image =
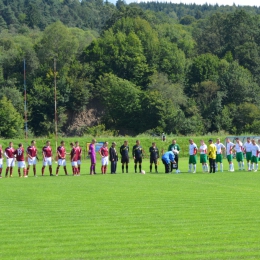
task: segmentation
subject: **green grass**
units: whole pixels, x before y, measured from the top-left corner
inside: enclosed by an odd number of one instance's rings
[[[164,174],[163,164],[159,165],[159,174],[150,174],[142,175],[133,173],[133,163],[130,164],[131,174],[121,174],[120,166],[116,175],[109,174],[101,176],[99,164],[97,176],[89,176],[89,161],[84,161],[81,177],[65,176],[61,168],[59,177],[44,177],[32,178],[32,171],[29,178],[17,178],[17,167],[13,178],[0,178],[1,202],[0,243],[0,259],[125,259],[260,259],[260,203],[259,196],[260,172],[228,172],[212,174],[203,174],[199,164],[197,174],[187,173],[187,159],[181,159],[181,166],[182,174]],[[149,166],[146,160],[143,168],[147,171]],[[36,172],[40,176],[40,163]],[[224,168],[228,169],[226,161]]]

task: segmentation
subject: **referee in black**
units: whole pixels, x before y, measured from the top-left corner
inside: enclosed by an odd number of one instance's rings
[[[124,173],[124,166],[126,163],[126,173],[128,173],[128,169],[129,157],[129,150],[128,141],[125,140],[123,145],[120,148],[121,159],[122,167],[122,173]]]
[[[157,143],[153,142],[151,147],[149,148],[150,158],[150,172],[152,172],[152,165],[154,162],[155,168],[155,172],[158,173],[157,166],[158,165],[159,151],[157,147],[156,148],[156,144]]]
[[[142,158],[144,154],[144,152],[142,146],[140,146],[140,140],[137,140],[136,143],[137,144],[133,146],[133,148],[132,152],[134,160],[135,166],[134,165],[135,173],[137,173],[137,163],[139,163],[139,172],[141,173]]]

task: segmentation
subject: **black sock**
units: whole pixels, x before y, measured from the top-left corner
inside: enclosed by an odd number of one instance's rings
[[[155,170],[157,173],[157,165],[155,165]]]
[[[141,174],[141,165],[139,163],[139,170]]]
[[[124,165],[122,165],[122,173],[124,173]]]
[[[135,165],[134,168],[135,170],[135,174],[137,170],[137,165]]]
[[[126,165],[126,173],[128,173],[128,165]]]
[[[152,172],[152,165],[150,165],[150,172]]]

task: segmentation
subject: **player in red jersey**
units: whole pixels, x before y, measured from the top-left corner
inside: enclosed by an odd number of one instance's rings
[[[78,173],[77,163],[78,159],[77,155],[76,148],[74,145],[74,143],[70,143],[71,149],[71,154],[70,152],[71,160],[71,164],[72,168],[73,176],[76,176]]]
[[[42,150],[43,158],[42,177],[43,175],[44,177],[44,170],[47,165],[49,166],[49,170],[50,176],[55,176],[52,173],[52,149],[50,145],[50,141],[47,141],[45,146],[44,146]]]
[[[103,146],[100,148],[99,153],[101,157],[101,170],[102,174],[106,174],[106,173],[108,162],[109,157],[108,142],[104,142]]]
[[[65,142],[63,141],[61,141],[60,145],[57,149],[58,161],[58,165],[56,171],[56,176],[58,176],[59,168],[61,166],[65,167],[64,168],[65,175],[68,175],[66,167],[66,155]]]
[[[21,168],[23,168],[23,175],[24,177],[28,177],[26,173],[26,167],[24,157],[24,150],[22,142],[21,144],[20,142],[18,146],[19,148],[15,150],[14,154],[16,155],[16,159],[18,163],[18,173],[19,177],[23,177],[21,175]]]
[[[80,175],[80,171],[81,161],[82,150],[80,146],[79,147],[79,142],[77,141],[76,140],[75,145],[77,156],[77,165],[78,175]]]
[[[31,144],[27,149],[26,151],[28,159],[27,174],[28,177],[29,170],[31,165],[33,165],[33,169],[34,177],[37,177],[36,172],[37,155],[37,148],[35,147],[36,143],[34,139],[33,141],[32,139]]]
[[[3,154],[2,145],[0,145],[0,178],[2,178],[2,174],[3,160]]]
[[[13,168],[15,165],[15,158],[14,154],[15,150],[13,147],[13,143],[11,142],[10,141],[9,145],[10,146],[5,149],[5,155],[7,159],[7,165],[5,177],[8,177],[9,170],[10,168],[10,177],[12,177],[13,169]]]

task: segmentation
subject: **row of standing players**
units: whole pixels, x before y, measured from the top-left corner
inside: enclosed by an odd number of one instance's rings
[[[36,142],[34,139],[26,150],[26,159],[24,155],[25,151],[22,143],[19,144],[17,149],[13,148],[13,142],[10,142],[8,147],[3,152],[1,144],[0,147],[0,178],[2,178],[3,156],[6,156],[6,170],[5,175],[7,178],[10,171],[10,177],[13,177],[13,169],[17,160],[18,164],[18,173],[19,177],[28,177],[29,172],[31,165],[33,168],[33,173],[36,178],[36,166],[37,160],[39,160],[37,155],[38,151],[36,147]],[[73,176],[79,176],[80,174],[82,150],[78,142],[70,143],[71,149],[70,153],[67,153],[65,147],[65,142],[62,140],[60,145],[57,149],[57,155],[58,165],[56,169],[56,176],[58,176],[60,167],[64,168],[65,175],[68,175],[66,164],[66,155],[69,154],[71,163]],[[111,163],[111,174],[115,174],[117,169],[118,154],[116,150],[116,143],[112,141],[112,145],[108,150],[108,142],[105,142],[99,151],[101,158],[101,170],[102,174],[106,174],[109,160]],[[52,162],[53,152],[49,141],[47,141],[45,146],[42,149],[43,163],[41,173],[44,176],[45,167],[48,166],[50,176],[55,176],[52,172]],[[141,173],[142,165],[142,159],[145,153],[138,139],[132,151],[135,165],[134,168],[137,173],[137,164],[139,164],[139,170]],[[122,167],[122,171],[124,174],[124,168],[128,174],[129,154],[129,150],[128,141],[124,141],[124,144],[120,147],[120,151]],[[91,161],[90,170],[90,174],[92,175],[96,174],[96,154],[95,145],[96,141],[94,138],[89,146],[89,156]],[[155,171],[158,172],[157,165],[158,165],[159,151],[154,142],[149,150],[150,154],[150,170],[151,172],[153,163],[155,166]],[[25,162],[27,160],[27,168]]]
[[[229,165],[229,171],[234,172],[233,156],[235,155],[238,165],[239,170],[245,170],[244,161],[245,156],[247,163],[248,171],[258,171],[258,163],[260,155],[260,140],[257,141],[248,137],[244,145],[237,136],[235,139],[236,143],[232,143],[228,137],[226,140],[226,146],[220,142],[219,137],[214,144],[212,139],[209,140],[209,147],[205,144],[204,140],[201,140],[201,145],[199,149],[192,139],[189,140],[189,172],[197,173],[196,172],[197,156],[197,152],[200,151],[200,163],[202,164],[203,172],[215,173],[218,169],[218,162],[220,165],[220,171],[223,172],[223,153],[227,152],[226,155]],[[178,151],[174,150],[165,153],[162,158],[163,162],[165,166],[165,172],[167,173],[171,172],[170,165],[176,164],[176,155],[178,160]],[[208,166],[207,160],[209,160],[209,164]]]

